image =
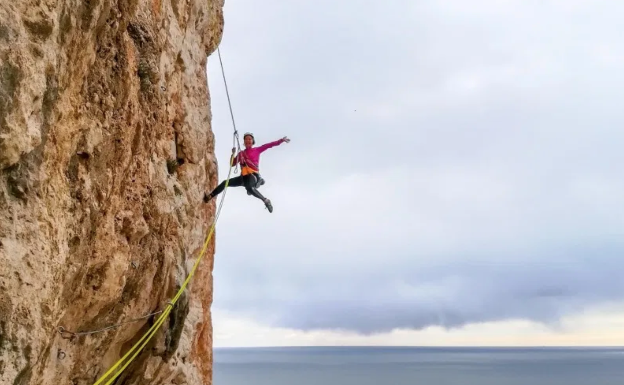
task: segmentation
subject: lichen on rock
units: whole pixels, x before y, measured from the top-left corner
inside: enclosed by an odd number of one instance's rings
[[[210,101],[206,78],[206,59],[218,46],[223,32],[223,0],[55,0],[25,0],[0,3],[0,262],[0,385],[69,384],[92,384],[131,347],[155,321],[154,316],[110,330],[70,338],[58,332],[58,327],[77,332],[95,330],[163,309],[182,284],[200,250],[216,207],[202,204],[202,193],[217,183],[213,138],[210,125]],[[212,242],[189,287],[151,342],[124,372],[117,383],[136,384],[210,384],[212,375],[211,336],[212,266],[214,247]]]

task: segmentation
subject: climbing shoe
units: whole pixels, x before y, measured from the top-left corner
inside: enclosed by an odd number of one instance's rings
[[[273,207],[270,200],[268,199],[265,200],[265,205],[269,212],[272,213],[273,211]]]
[[[205,192],[203,199],[204,203],[208,203],[213,197],[210,195],[206,193]]]

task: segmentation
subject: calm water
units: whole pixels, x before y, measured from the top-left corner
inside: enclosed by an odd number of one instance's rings
[[[624,385],[624,348],[585,349],[581,348],[416,348],[304,347],[306,348],[217,348],[214,352],[214,385],[409,385],[419,384],[428,385]]]

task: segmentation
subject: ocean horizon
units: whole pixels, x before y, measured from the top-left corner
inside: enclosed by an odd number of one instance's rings
[[[624,384],[624,347],[567,347],[513,347],[363,346],[295,346],[291,347],[214,347],[213,385],[306,385],[310,384],[335,385],[368,385],[384,383],[395,385],[420,384],[453,385],[618,385]]]

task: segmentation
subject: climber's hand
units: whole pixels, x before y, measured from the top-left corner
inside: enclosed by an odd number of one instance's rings
[[[236,150],[236,149],[234,146],[232,149],[232,154],[235,154]]]
[[[289,138],[285,136],[285,137],[282,138],[283,141],[287,143],[291,142],[290,141],[290,140]]]

